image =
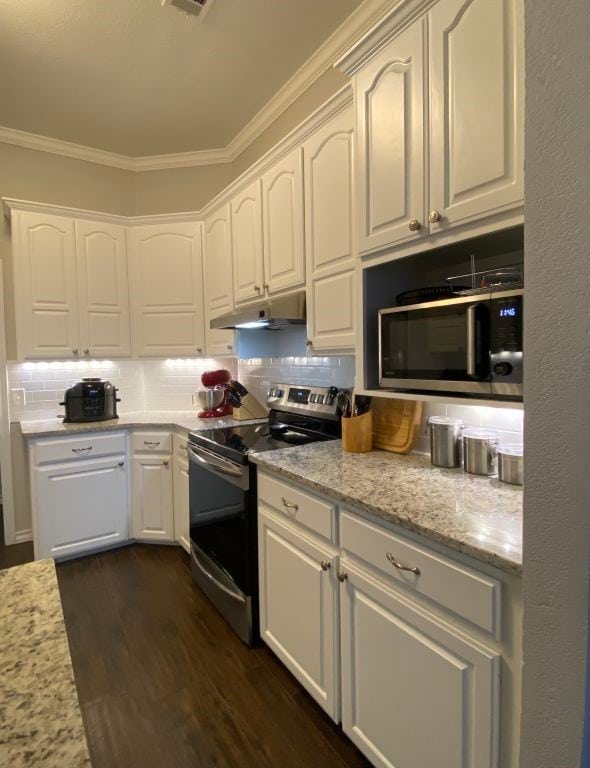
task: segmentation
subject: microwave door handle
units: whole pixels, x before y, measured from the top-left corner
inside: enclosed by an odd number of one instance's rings
[[[477,342],[476,339],[476,316],[477,304],[471,304],[467,309],[467,361],[466,372],[468,376],[476,376],[476,371]]]

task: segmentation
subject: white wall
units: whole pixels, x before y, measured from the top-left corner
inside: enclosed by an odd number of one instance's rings
[[[525,265],[527,288],[525,330],[526,483],[524,493],[524,663],[521,768],[575,768],[581,764],[586,684],[590,557],[590,474],[588,449],[590,433],[590,193],[590,67],[589,62],[590,6],[586,0],[526,0],[525,221]]]

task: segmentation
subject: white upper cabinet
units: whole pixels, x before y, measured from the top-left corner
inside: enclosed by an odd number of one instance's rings
[[[82,354],[93,357],[122,357],[131,355],[126,229],[122,226],[100,222],[75,220],[78,289]]]
[[[17,327],[18,358],[71,357],[77,355],[81,346],[76,274],[74,219],[48,214],[29,212],[16,212],[12,218],[12,235],[14,240],[13,261]]]
[[[262,247],[262,222],[260,180],[257,179],[231,201],[231,215],[234,299],[237,305],[251,301],[262,296],[264,292],[263,252]]]
[[[425,34],[423,21],[418,21],[390,42],[359,71],[355,80],[357,112],[356,119],[358,166],[357,202],[359,251],[364,253],[420,237],[424,219],[424,57]]]
[[[203,310],[202,265],[198,224],[177,223],[133,227],[130,232],[131,252],[131,277],[134,341],[137,355],[156,356],[165,354],[194,355],[203,353],[205,344]]]
[[[263,204],[263,235],[266,287],[270,295],[303,285],[305,280],[303,217],[302,148],[297,148],[273,166],[262,178]]]
[[[355,314],[354,223],[354,188],[353,184],[354,164],[353,138],[354,122],[353,109],[349,107],[317,131],[304,145],[305,222],[308,299],[308,336],[314,351],[352,348],[355,344]]]
[[[207,319],[225,314],[233,310],[233,289],[231,239],[230,206],[224,205],[204,222],[204,268],[205,290],[205,314]]]
[[[430,147],[430,216],[434,230],[452,226],[521,205],[523,200],[523,115],[524,93],[523,56],[523,12],[520,0],[439,0],[429,13],[431,126]]]

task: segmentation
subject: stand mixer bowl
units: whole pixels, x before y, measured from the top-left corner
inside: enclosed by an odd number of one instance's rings
[[[202,410],[209,412],[213,411],[221,405],[224,399],[225,391],[223,388],[204,388],[196,391],[193,397],[193,402],[198,403]]]

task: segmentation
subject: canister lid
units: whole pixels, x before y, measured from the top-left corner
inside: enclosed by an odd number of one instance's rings
[[[523,456],[523,444],[506,444],[498,447],[498,453],[505,455],[519,457]]]
[[[500,437],[500,433],[498,430],[483,428],[470,427],[464,430],[463,435],[464,439],[471,439],[484,441],[493,440],[498,440]]]
[[[463,422],[461,419],[457,419],[449,417],[436,416],[432,416],[428,419],[430,424],[436,424],[450,426],[459,427],[463,427]]]

